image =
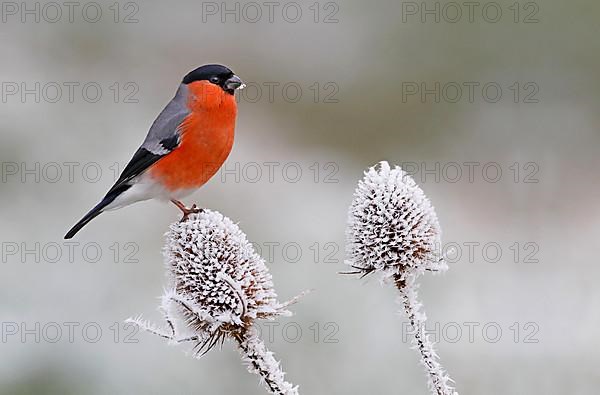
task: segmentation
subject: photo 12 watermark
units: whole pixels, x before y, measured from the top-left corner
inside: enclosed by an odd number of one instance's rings
[[[36,241],[0,241],[0,262],[4,264],[20,263],[25,264],[33,264],[48,263],[52,264],[65,263],[71,264],[80,263],[97,264],[95,263],[136,264],[140,262],[138,255],[140,248],[138,243],[129,241],[125,242],[100,243],[94,241],[82,242],[65,240],[60,242],[50,241],[46,242]]]
[[[503,83],[492,81],[483,82],[479,81],[406,81],[401,83],[401,97],[402,103],[437,103],[447,103],[451,104],[462,103],[483,103],[494,104],[502,101],[507,102],[529,104],[536,104],[540,102],[538,95],[540,91],[540,86],[535,82],[530,81],[520,82]]]
[[[494,321],[486,322],[467,321],[469,322],[448,322],[444,323],[436,322],[430,322],[418,329],[423,335],[427,335],[432,342],[437,343],[443,342],[450,343],[457,343],[463,341],[470,343],[482,342],[489,343],[497,343],[503,339],[510,339],[513,343],[530,344],[536,344],[540,342],[539,336],[540,326],[535,322],[526,322],[524,323],[516,322],[506,325]],[[416,331],[409,322],[403,322],[402,329],[402,341],[406,343],[413,341]]]
[[[496,24],[502,21],[510,21],[515,24],[535,24],[540,22],[539,16],[540,10],[539,3],[530,1],[522,2],[515,1],[507,4],[491,1],[487,2],[471,1],[458,2],[454,1],[441,2],[439,1],[422,1],[418,2],[412,1],[402,1],[401,19],[403,23],[447,23],[451,24],[462,23]]]
[[[138,84],[134,82],[116,82],[102,83],[94,81],[63,81],[59,82],[53,81],[4,81],[0,83],[0,99],[3,104],[9,103],[48,103],[52,104],[59,103],[94,103],[111,101],[115,103],[139,103],[138,93],[140,89]]]
[[[540,181],[540,165],[536,162],[531,161],[523,162],[511,162],[505,163],[494,161],[488,161],[484,162],[478,161],[416,162],[405,161],[398,164],[404,171],[417,182],[421,184],[432,183],[448,183],[452,184],[461,182],[470,184],[479,183],[486,183],[495,184],[502,181],[509,182],[516,184],[538,184]]]
[[[83,322],[77,321],[70,321],[58,322],[54,321],[44,322],[27,322],[5,321],[0,324],[0,339],[2,344],[15,343],[56,343],[60,342],[77,343],[98,343],[104,339],[111,342],[122,344],[135,344],[139,343],[138,335],[139,329],[136,325],[129,323],[123,323],[115,322],[107,325],[92,321]]]
[[[241,2],[210,2],[201,2],[201,19],[202,23],[214,22],[223,23],[248,23],[252,24],[259,23],[271,23],[282,22],[291,24],[295,24],[304,20],[314,23],[333,24],[339,23],[339,17],[340,7],[339,3],[330,1],[322,2],[269,1],[257,2],[253,1]]]
[[[126,2],[100,2],[90,1],[86,2],[72,1],[47,1],[43,2],[35,1],[2,1],[0,4],[0,21],[5,24],[12,23],[45,23],[49,24],[82,22],[91,23],[97,23],[105,21],[113,23],[117,23],[132,24],[139,23],[139,14],[140,8],[139,3],[130,1]]]

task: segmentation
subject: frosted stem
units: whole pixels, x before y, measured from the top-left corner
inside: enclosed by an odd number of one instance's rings
[[[424,367],[429,378],[429,387],[432,394],[443,395],[459,395],[449,384],[451,380],[438,360],[439,358],[434,348],[433,344],[424,330],[426,322],[426,315],[420,311],[422,304],[418,301],[417,288],[415,284],[415,276],[409,276],[405,280],[396,275],[395,283],[400,292],[402,305],[409,320],[414,338],[412,342],[415,348],[421,354],[421,362]]]
[[[284,378],[285,372],[283,371],[279,362],[275,360],[273,353],[268,350],[254,327],[250,327],[238,336],[236,336],[243,361],[247,363],[249,372],[257,374],[263,379],[268,389],[271,394],[286,395],[298,395],[298,387],[288,382]]]

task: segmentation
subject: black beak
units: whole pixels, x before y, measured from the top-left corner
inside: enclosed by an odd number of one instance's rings
[[[225,89],[231,91],[233,91],[237,89],[245,87],[242,80],[238,77],[238,76],[234,75],[233,76],[226,80],[224,84]]]

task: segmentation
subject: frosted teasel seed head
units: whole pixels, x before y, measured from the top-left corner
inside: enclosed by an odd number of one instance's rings
[[[441,254],[441,230],[435,211],[429,200],[411,177],[398,166],[392,168],[384,161],[366,171],[363,179],[359,182],[348,214],[347,245],[348,264],[361,273],[368,274],[374,271],[381,271],[385,278],[394,277],[403,279],[410,275],[421,275],[425,270],[442,271],[448,269]]]
[[[240,228],[229,219],[218,212],[204,210],[171,225],[166,235],[165,260],[170,284],[162,298],[160,309],[167,324],[167,328],[161,328],[139,317],[126,320],[144,330],[166,339],[173,345],[193,341],[195,356],[201,356],[217,344],[228,338],[237,343],[242,359],[246,364],[249,372],[259,375],[270,394],[282,395],[298,395],[298,387],[285,380],[285,373],[273,353],[266,348],[255,325],[256,319],[271,319],[292,314],[285,308],[297,301],[305,292],[285,303],[278,302],[271,276],[264,261],[255,251]]]
[[[292,315],[286,308],[290,302],[278,303],[271,276],[263,259],[255,251],[240,228],[228,218],[217,212],[206,210],[191,216],[185,221],[172,224],[168,233],[164,254],[172,290],[170,298],[178,301],[175,305],[178,313],[184,318],[188,327],[194,333],[199,335],[197,350],[207,351],[228,335],[238,339],[258,319],[272,319],[280,315]]]
[[[413,345],[420,355],[422,364],[427,372],[429,387],[432,393],[438,395],[458,395],[450,385],[452,381],[441,365],[433,344],[424,331],[427,316],[421,311],[421,304],[418,300],[416,278],[426,270],[443,271],[448,269],[441,253],[441,230],[434,208],[423,192],[411,177],[398,166],[391,168],[387,162],[380,162],[379,166],[370,168],[358,185],[348,215],[347,242],[348,263],[355,269],[354,273],[368,274],[375,271],[382,271],[384,280],[392,280],[400,293],[400,301],[413,331]]]

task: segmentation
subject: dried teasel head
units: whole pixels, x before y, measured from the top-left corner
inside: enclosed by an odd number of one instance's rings
[[[366,172],[364,178],[359,182],[348,214],[347,245],[348,262],[357,272],[365,275],[375,271],[381,271],[385,277],[392,277],[397,281],[402,281],[408,276],[423,274],[424,270],[440,271],[448,269],[441,256],[441,232],[437,216],[432,205],[421,189],[410,176],[399,167],[391,168],[387,162],[381,162],[378,167],[372,167]]]
[[[291,315],[285,308],[289,303],[278,303],[271,276],[264,261],[255,251],[240,228],[228,218],[217,212],[206,210],[191,216],[185,221],[172,224],[167,235],[167,241],[164,253],[171,284],[169,300],[175,300],[177,311],[185,320],[189,329],[198,336],[198,344],[196,348],[198,352],[207,351],[228,336],[240,339],[257,319],[271,319],[281,315]]]

